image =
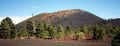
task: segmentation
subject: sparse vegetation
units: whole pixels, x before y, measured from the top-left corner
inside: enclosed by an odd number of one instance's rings
[[[84,33],[80,31],[80,29],[78,29],[78,31],[77,29],[75,33],[76,39],[76,40],[80,40],[80,37],[81,39],[84,35]]]
[[[53,38],[52,39],[57,37],[57,32],[56,28],[51,25],[49,25],[48,30],[49,34],[49,38]]]
[[[34,35],[33,23],[32,20],[28,20],[26,23],[26,29],[28,32],[28,37],[33,37]]]
[[[118,23],[118,25],[112,24],[114,23],[110,20],[106,21],[108,20],[103,20],[93,23],[95,22],[88,24],[86,24],[87,22],[84,23],[83,21],[84,24],[78,24],[79,22],[77,24],[79,25],[75,26],[77,25],[73,23],[75,22],[72,22],[74,20],[70,20],[68,21],[68,18],[64,18],[63,20],[67,20],[67,22],[70,22],[67,26],[67,23],[65,23],[66,22],[59,19],[61,18],[57,19],[56,17],[55,21],[56,19],[55,24],[54,21],[53,19],[55,18],[50,16],[46,19],[44,19],[43,23],[41,19],[39,22],[39,23],[34,22],[32,19],[27,19],[29,20],[25,21],[25,25],[24,26],[26,27],[18,27],[21,29],[19,30],[15,30],[17,29],[13,23],[11,19],[12,18],[7,17],[1,21],[0,28],[0,39],[9,39],[20,38],[25,39],[34,38],[32,37],[39,39],[54,39],[67,40],[65,39],[70,40],[92,40],[90,41],[94,40],[98,41],[100,40],[104,40],[106,36],[108,39],[108,37],[111,38],[112,36],[112,43],[111,41],[112,46],[120,46],[120,27]],[[53,22],[47,22],[51,20],[52,20]],[[59,20],[60,22],[60,23],[58,22]],[[51,19],[48,18],[53,18]],[[69,25],[72,24],[74,25]],[[77,27],[79,26],[80,28]],[[75,17],[74,19],[76,19]],[[62,21],[63,23],[61,23]],[[16,25],[18,26],[20,25]],[[61,25],[58,25],[59,24]]]
[[[39,38],[47,38],[49,34],[47,28],[48,28],[47,24],[45,24],[41,22],[41,23],[37,25],[36,32],[36,37]]]
[[[28,33],[26,29],[24,29],[20,31],[19,30],[18,37],[23,38],[27,38],[28,37]]]
[[[65,32],[65,36],[68,37],[72,37],[74,32],[73,32],[71,27],[69,26],[67,26]]]
[[[86,25],[84,24],[85,25],[81,26],[81,32],[84,32],[82,33],[88,34],[88,29]]]
[[[59,39],[64,37],[65,35],[65,30],[63,26],[61,25],[58,26],[57,34],[57,38],[59,38]]]
[[[112,43],[111,41],[112,46],[120,46],[120,28],[118,27],[114,27],[113,30],[113,34]]]
[[[93,39],[99,40],[103,40],[105,36],[105,29],[99,25],[96,24],[93,32]]]

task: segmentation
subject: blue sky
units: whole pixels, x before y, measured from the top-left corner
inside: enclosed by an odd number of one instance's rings
[[[13,21],[15,24],[20,22],[32,16],[31,15],[33,12],[35,15],[40,13],[49,12],[49,13],[62,10],[77,9],[81,9],[92,13],[104,19],[116,18],[120,18],[120,0],[0,0],[0,22],[3,18],[7,17],[11,17]]]

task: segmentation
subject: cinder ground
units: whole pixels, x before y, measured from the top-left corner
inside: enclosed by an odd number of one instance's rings
[[[92,41],[75,41],[77,40],[71,41],[62,41],[54,40],[50,40],[36,39],[26,39],[22,40],[0,40],[0,46],[111,46],[110,42],[106,42]]]

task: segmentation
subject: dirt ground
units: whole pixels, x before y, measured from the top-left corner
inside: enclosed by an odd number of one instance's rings
[[[111,46],[110,42],[106,42],[96,41],[75,41],[77,40],[71,41],[65,41],[51,40],[37,39],[26,39],[22,40],[18,39],[20,40],[0,40],[0,46]]]

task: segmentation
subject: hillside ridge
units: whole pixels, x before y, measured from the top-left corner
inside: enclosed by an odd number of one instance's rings
[[[78,9],[73,9],[69,10],[63,10],[51,13],[42,13],[32,17],[16,25],[16,28],[19,29],[20,27],[20,29],[24,27],[25,27],[25,25],[26,21],[30,19],[34,19],[36,24],[40,23],[42,21],[49,23],[55,26],[60,25],[58,24],[62,24],[65,28],[65,26],[71,26],[73,28],[77,28],[84,24],[88,24],[88,25],[94,22],[99,20],[103,20],[103,19],[89,12]]]

